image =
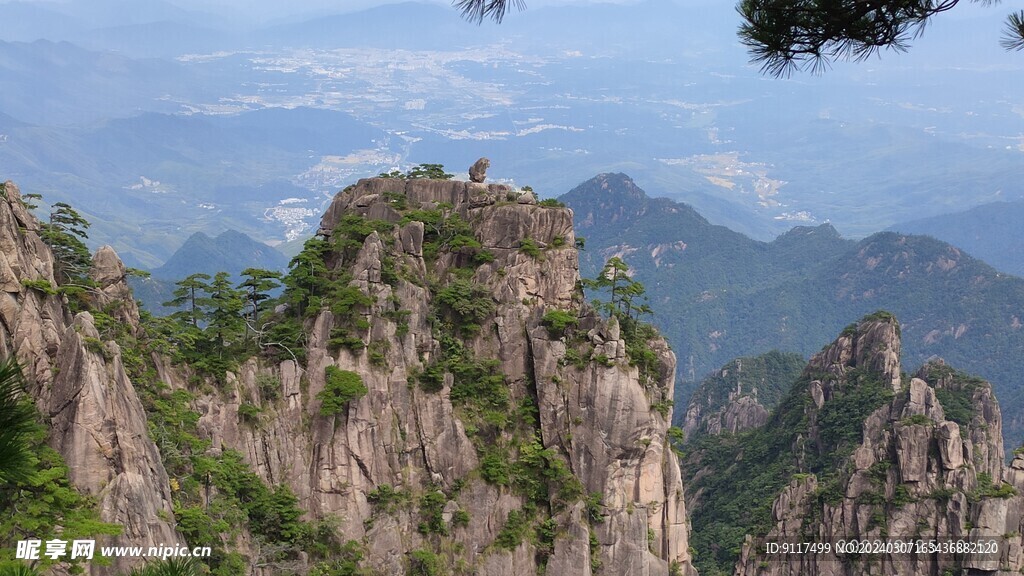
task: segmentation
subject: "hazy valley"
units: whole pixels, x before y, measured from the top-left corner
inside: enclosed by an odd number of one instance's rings
[[[280,242],[309,233],[331,193],[358,178],[426,161],[461,169],[483,154],[491,159],[497,179],[563,192],[597,173],[626,171],[653,195],[688,202],[713,221],[765,241],[797,224],[832,223],[845,237],[861,237],[903,221],[1022,197],[1018,186],[1021,118],[1008,77],[1020,74],[1019,68],[970,68],[949,57],[947,67],[917,66],[931,55],[946,55],[941,40],[949,30],[939,23],[916,53],[863,67],[843,67],[818,79],[765,82],[728,37],[734,24],[728,13],[654,2],[644,9],[620,7],[538,9],[502,26],[467,27],[449,8],[432,5],[388,5],[357,14],[270,25],[250,34],[224,32],[218,47],[190,51],[185,32],[177,46],[159,34],[142,35],[111,53],[103,35],[80,39],[55,27],[50,41],[4,42],[0,73],[4,81],[0,153],[7,176],[55,201],[73,200],[95,221],[96,242],[114,244],[132,264],[154,267],[170,256],[174,244],[130,241],[151,228],[182,243],[195,230],[214,235],[233,227],[264,241]],[[593,38],[615,37],[620,30],[644,30],[643,40],[594,43]],[[157,10],[148,20],[166,23],[169,16]],[[146,28],[141,19],[120,32]],[[164,50],[146,50],[146,43],[164,43]],[[991,61],[1014,64],[997,52]],[[187,12],[169,22],[190,22]],[[910,67],[908,81],[893,84]],[[932,90],[939,81],[953,89]],[[30,95],[50,94],[44,103]]]

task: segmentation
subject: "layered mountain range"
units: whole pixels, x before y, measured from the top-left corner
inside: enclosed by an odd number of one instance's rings
[[[676,396],[686,399],[702,377],[737,357],[757,355],[775,349],[810,355],[852,319],[882,308],[902,319],[903,349],[909,362],[922,363],[934,355],[991,381],[1004,403],[1007,432],[1013,446],[1024,440],[1024,396],[1020,374],[1024,372],[1024,358],[1016,352],[1024,348],[1024,280],[1001,273],[954,246],[930,237],[884,232],[856,241],[842,238],[830,225],[795,228],[771,242],[761,242],[708,222],[689,206],[661,198],[650,198],[625,174],[603,174],[586,182],[559,198],[574,210],[579,233],[587,238],[580,265],[585,277],[595,274],[610,256],[624,257],[636,279],[646,286],[655,321],[680,357],[684,385]]]

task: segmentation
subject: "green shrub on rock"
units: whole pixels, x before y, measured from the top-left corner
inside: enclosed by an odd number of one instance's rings
[[[321,401],[320,414],[326,416],[335,415],[341,413],[350,401],[358,399],[365,395],[368,391],[361,377],[355,372],[342,370],[334,366],[328,366],[325,371],[326,382],[324,390],[317,394],[317,399]]]

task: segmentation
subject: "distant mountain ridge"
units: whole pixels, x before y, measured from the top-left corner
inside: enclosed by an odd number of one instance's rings
[[[267,219],[267,210],[277,208],[281,199],[300,198],[291,208],[303,209],[311,216],[325,199],[293,176],[310,172],[322,176],[314,167],[332,153],[373,147],[385,134],[343,112],[307,108],[255,110],[235,115],[179,115],[147,112],[133,117],[113,119],[94,125],[62,128],[23,124],[17,116],[0,117],[0,127],[8,138],[0,148],[0,164],[6,169],[2,177],[21,180],[26,190],[42,194],[48,202],[64,201],[78,207],[92,223],[91,240],[112,245],[130,266],[150,269],[169,259],[174,247],[195,231],[216,231],[228,228],[266,238],[286,239],[293,224],[280,219]],[[325,182],[323,189],[335,187]]]
[[[892,226],[888,230],[905,233],[929,235],[964,249],[1002,271],[1019,276],[1024,276],[1024,236],[1020,233],[1024,222],[1024,201],[998,202],[981,205],[964,211],[909,221]]]
[[[179,109],[179,105],[160,101],[159,96],[170,94],[180,97],[183,92],[195,91],[198,77],[179,62],[149,59],[139,60],[115,53],[91,51],[65,41],[35,40],[31,42],[6,42],[10,36],[3,33],[3,26],[12,22],[3,19],[4,8],[12,4],[0,4],[0,82],[5,88],[0,94],[0,108],[4,113],[24,122],[52,126],[94,123],[103,119],[135,114],[139,108],[173,111]]]
[[[234,230],[228,230],[212,238],[202,232],[196,232],[161,266],[151,271],[154,278],[176,281],[194,273],[205,273],[211,276],[224,270],[235,276],[246,268],[253,267],[274,270],[282,270],[288,265],[288,258],[272,247],[257,241],[245,234]]]
[[[275,271],[284,271],[290,259],[274,248],[255,240],[243,233],[229,229],[215,237],[211,237],[201,232],[194,233],[163,265],[152,270],[150,279],[131,278],[130,283],[135,296],[149,312],[159,315],[169,314],[174,310],[164,307],[163,303],[172,300],[176,282],[192,274],[203,273],[213,276],[219,272],[227,272],[237,280],[245,268],[262,268]]]
[[[796,228],[771,242],[759,242],[720,226],[712,226],[688,205],[648,197],[624,174],[600,174],[559,198],[574,210],[578,232],[588,240],[580,261],[582,276],[593,277],[607,258],[621,255],[633,269],[635,278],[646,286],[656,321],[680,357],[680,376],[689,383],[677,391],[677,399],[684,403],[698,379],[732,359],[777,349],[809,355],[851,319],[883,308],[901,317],[906,362],[919,364],[936,355],[992,381],[1004,403],[1008,441],[1014,445],[1024,438],[1024,357],[1024,280],[1003,274],[953,246],[929,237],[882,232],[858,242],[841,238],[830,225]]]

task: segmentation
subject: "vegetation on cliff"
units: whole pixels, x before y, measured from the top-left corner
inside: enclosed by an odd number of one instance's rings
[[[796,474],[817,475],[824,490],[822,498],[831,499],[839,476],[845,473],[845,461],[862,440],[862,423],[869,414],[892,399],[893,393],[877,374],[858,368],[852,368],[841,376],[805,371],[780,400],[765,426],[737,434],[705,435],[689,445],[682,459],[686,484],[691,494],[697,494],[698,504],[692,507],[693,545],[697,551],[695,564],[702,575],[732,574],[746,534],[765,535],[772,526],[772,504],[780,491]],[[836,395],[819,410],[815,408],[808,390],[812,381],[824,379],[834,383]]]
[[[842,470],[844,461],[861,441],[860,428],[865,417],[893,397],[880,382],[864,373],[851,379],[849,391],[837,397],[820,416],[821,435],[819,444],[806,447],[811,456],[805,462],[793,448],[810,427],[807,388],[811,378],[804,377],[797,381],[764,427],[734,435],[704,436],[688,447],[683,457],[684,480],[690,491],[700,494],[698,504],[692,508],[693,544],[697,551],[695,564],[702,575],[732,574],[746,534],[765,535],[772,525],[771,508],[776,496],[795,474],[816,474],[821,485],[832,486]],[[829,492],[822,497],[832,498]]]
[[[274,273],[249,269],[249,279],[236,289],[224,274],[196,274],[180,282],[175,303],[183,309],[170,318],[154,318],[144,314],[140,331],[121,318],[126,303],[118,300],[104,303],[97,281],[89,277],[92,259],[83,260],[81,239],[89,223],[68,205],[57,205],[42,237],[53,251],[59,284],[46,294],[64,294],[74,311],[89,311],[100,338],[84,337],[84,346],[109,361],[113,358],[103,342],[111,339],[119,344],[118,353],[147,411],[149,434],[156,443],[170,476],[177,530],[194,546],[212,546],[213,556],[187,566],[156,565],[138,573],[210,574],[237,575],[256,562],[287,570],[301,551],[310,555],[321,575],[357,574],[349,568],[356,548],[343,543],[330,522],[311,523],[299,520],[304,514],[287,485],[268,487],[249,467],[238,452],[213,445],[199,435],[196,426],[200,416],[192,404],[197,392],[171,389],[159,381],[153,355],[166,355],[196,371],[194,383],[198,392],[211,382],[222,384],[226,371],[235,369],[246,356],[259,353],[259,347],[245,326],[259,320],[260,303],[266,300]],[[0,453],[8,456],[0,474],[2,499],[0,568],[26,565],[22,561],[10,562],[18,540],[91,538],[121,534],[122,526],[100,522],[96,498],[81,495],[71,483],[62,457],[47,445],[48,428],[22,391],[17,364],[10,360],[0,367],[0,381],[4,381],[3,438]],[[59,564],[69,566],[72,573],[80,573],[86,559],[48,558],[42,555],[29,571]],[[257,558],[245,558],[233,549],[242,531],[258,539]],[[110,562],[100,557],[94,563]]]
[[[77,310],[74,359],[102,372],[116,373],[144,420],[162,488],[155,504],[160,521],[193,546],[211,546],[213,555],[187,570],[224,575],[255,569],[260,573],[342,576],[382,570],[412,574],[515,573],[565,572],[583,562],[594,568],[638,561],[683,574],[689,565],[678,471],[665,442],[674,358],[652,328],[641,320],[643,286],[614,278],[606,319],[584,303],[568,210],[503,186],[431,180],[436,167],[427,166],[419,173],[367,181],[337,197],[319,236],[307,242],[282,276],[263,269],[247,269],[240,284],[223,273],[192,275],[180,281],[170,303],[178,311],[163,319],[141,313],[122,294],[123,264],[105,271],[108,281],[81,278],[81,292],[67,292],[69,285],[25,286],[34,297],[51,298],[61,292],[74,300]],[[555,421],[540,408],[574,389],[573,398]],[[608,448],[583,454],[579,439],[605,434]],[[387,536],[402,534],[401,555],[393,555]],[[629,478],[611,477],[607,471],[633,467]],[[642,502],[628,479],[644,484]]]
[[[252,469],[239,452],[229,448],[213,446],[210,439],[202,437],[197,426],[201,415],[194,406],[197,396],[209,392],[211,382],[223,388],[223,371],[217,379],[212,372],[199,372],[191,390],[169,388],[160,380],[151,355],[168,349],[172,338],[196,330],[187,317],[176,326],[183,332],[177,332],[165,322],[144,316],[145,335],[138,340],[125,333],[116,334],[124,352],[129,351],[125,358],[126,367],[147,412],[149,433],[159,449],[171,481],[175,520],[178,529],[191,546],[211,546],[213,555],[200,561],[204,572],[226,576],[240,573],[253,564],[272,567],[280,573],[288,573],[297,568],[299,554],[306,554],[320,576],[356,575],[352,558],[359,556],[359,544],[346,542],[330,520],[312,522],[301,520],[305,513],[287,484],[268,486]],[[342,373],[335,401],[344,404],[358,394]],[[232,362],[227,366],[238,367],[241,355],[257,353],[251,341],[242,341],[234,351],[236,356],[222,356]],[[255,539],[254,556],[245,557],[237,550],[243,533]],[[209,337],[226,338],[222,325],[211,323],[203,330]],[[244,403],[239,409],[240,418],[259,418],[259,409]],[[269,381],[263,389],[267,401],[272,403],[278,396],[276,387]],[[186,356],[177,356],[182,365],[198,369]],[[211,371],[211,362],[196,362],[205,371]],[[203,348],[192,348],[185,353],[202,354]],[[243,331],[235,327],[233,336],[242,339]]]

